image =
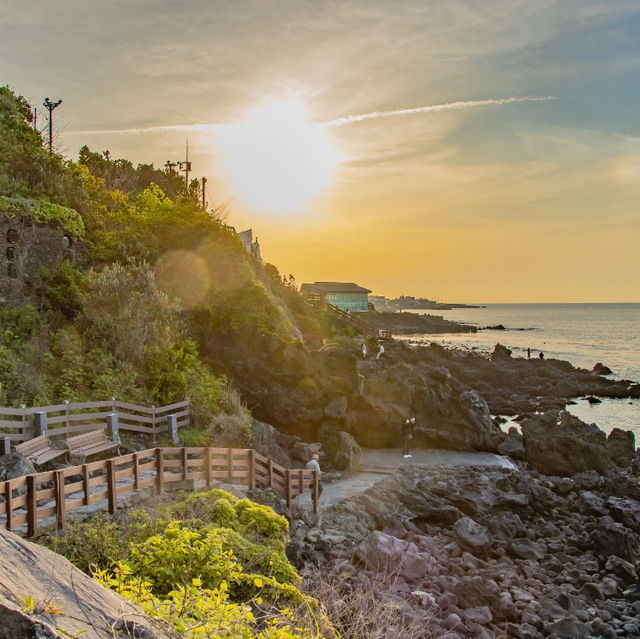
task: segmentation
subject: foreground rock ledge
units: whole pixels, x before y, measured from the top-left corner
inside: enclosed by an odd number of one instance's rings
[[[175,636],[156,622],[148,618],[134,605],[115,593],[100,586],[61,556],[41,546],[24,540],[13,533],[0,528],[0,639],[16,639],[24,637],[51,638],[65,638],[79,636],[88,639],[98,639],[118,637],[135,637],[139,639],[168,639]],[[33,611],[28,611],[22,598],[33,597]],[[44,610],[50,606],[61,609],[61,614],[50,615]]]

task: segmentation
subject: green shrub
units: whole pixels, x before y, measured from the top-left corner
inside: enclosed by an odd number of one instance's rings
[[[111,567],[113,563],[125,559],[129,554],[129,540],[123,537],[118,525],[108,515],[100,514],[81,522],[72,521],[68,523],[63,534],[56,536],[43,536],[40,541],[59,554],[63,555],[77,567],[85,572],[89,572],[91,566],[96,566],[100,569],[105,569]]]

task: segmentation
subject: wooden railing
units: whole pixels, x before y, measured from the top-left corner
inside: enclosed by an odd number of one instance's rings
[[[33,438],[35,434],[34,421],[36,413],[46,413],[47,431],[50,437],[69,436],[101,428],[106,428],[106,416],[114,413],[118,415],[119,429],[149,434],[155,437],[158,433],[167,431],[167,417],[174,414],[177,419],[177,427],[189,426],[190,422],[190,403],[188,399],[170,405],[151,408],[123,402],[114,399],[108,401],[59,404],[41,407],[17,408],[0,407],[0,435],[9,437],[11,443],[19,443]]]
[[[344,310],[338,306],[328,303],[319,296],[307,297],[307,299],[311,304],[324,306],[334,313],[339,320],[355,329],[361,333],[379,339],[391,339],[391,331],[376,328],[359,317],[360,313],[357,312],[351,313]]]
[[[307,493],[311,495],[315,513],[318,505],[318,479],[316,471],[304,469],[286,469],[251,449],[196,447],[179,448],[157,448],[76,466],[33,474],[9,480],[0,484],[0,519],[8,530],[15,530],[26,524],[27,536],[35,536],[40,521],[55,516],[58,529],[64,527],[67,513],[93,503],[104,501],[109,512],[114,514],[123,495],[134,493],[140,489],[152,486],[158,494],[163,493],[168,483],[190,480],[204,480],[208,488],[214,480],[233,482],[239,480],[246,481],[248,488],[272,488],[276,493],[285,498],[290,512],[294,496]]]

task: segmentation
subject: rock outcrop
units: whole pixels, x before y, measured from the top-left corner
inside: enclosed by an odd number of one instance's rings
[[[259,334],[247,328],[231,334],[218,334],[210,331],[200,337],[200,346],[216,370],[233,380],[257,418],[275,426],[279,431],[293,433],[308,441],[318,441],[319,429],[350,433],[362,447],[399,447],[401,423],[409,416],[416,416],[415,445],[495,452],[506,436],[490,421],[490,415],[526,415],[563,409],[572,397],[640,397],[640,385],[626,381],[608,379],[560,360],[514,358],[506,347],[497,345],[491,357],[448,349],[433,344],[413,348],[400,341],[386,342],[383,358],[362,357],[361,338],[337,343],[330,349],[309,350],[300,344],[287,344],[272,336]],[[376,351],[372,343],[369,353]]]
[[[634,432],[615,429],[608,436],[595,424],[586,424],[576,417],[565,411],[558,412],[553,411],[529,417],[521,420],[525,459],[532,468],[542,473],[569,476],[585,471],[594,470],[601,474],[615,472],[618,467],[628,469],[637,458]],[[502,445],[502,453],[508,454],[506,446]]]
[[[110,639],[115,636],[143,639],[162,639],[172,637],[161,625],[147,617],[129,601],[99,585],[65,559],[44,547],[26,541],[14,534],[0,528],[0,555],[2,559],[0,566],[0,639],[17,639],[21,637],[58,638],[82,636],[88,639]]]
[[[569,477],[542,475],[524,468],[500,469],[485,467],[429,467],[407,466],[356,497],[349,498],[323,511],[320,529],[292,521],[292,538],[298,563],[312,586],[317,578],[315,570],[334,575],[338,598],[371,588],[379,589],[379,606],[389,600],[395,608],[394,619],[387,619],[383,628],[372,628],[371,639],[404,637],[411,619],[423,619],[424,637],[577,637],[639,637],[640,592],[634,588],[640,566],[640,485],[629,476],[621,473],[604,477],[592,469]]]
[[[0,482],[10,479],[26,475],[35,473],[36,471],[34,466],[31,462],[14,450],[10,453],[1,457],[0,458]]]

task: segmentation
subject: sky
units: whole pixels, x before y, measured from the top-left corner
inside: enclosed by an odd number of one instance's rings
[[[413,294],[445,302],[640,302],[640,4],[635,0],[225,0],[99,0],[0,0],[0,80],[39,108],[38,128],[47,128],[43,99],[64,100],[54,113],[55,147],[72,160],[81,146],[158,167],[184,158],[187,139],[193,177],[207,177],[207,200],[213,208],[229,201],[228,222],[240,230],[251,228],[260,241],[263,258],[300,282],[352,281],[388,297]]]

